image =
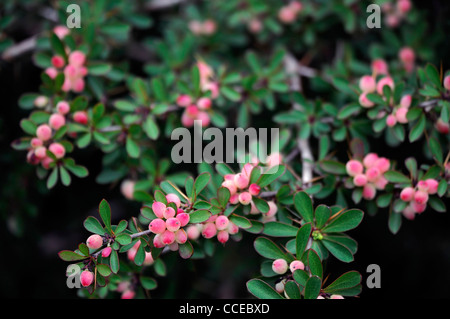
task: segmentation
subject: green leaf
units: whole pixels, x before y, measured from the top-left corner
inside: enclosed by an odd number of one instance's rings
[[[120,266],[118,254],[116,250],[112,250],[110,257],[110,266],[113,273],[117,274],[120,268]]]
[[[211,217],[211,213],[207,210],[197,210],[195,211],[190,213],[189,215],[190,217],[189,222],[192,223],[201,223],[207,220]]]
[[[294,204],[297,211],[302,217],[306,222],[313,222],[313,208],[312,201],[310,197],[306,192],[302,191],[298,192],[294,195]]]
[[[350,117],[355,115],[359,112],[361,108],[359,104],[355,103],[352,103],[342,108],[339,112],[337,116],[338,119],[342,120]]]
[[[201,174],[195,179],[194,185],[195,193],[198,195],[207,185],[210,181],[211,177],[210,173],[206,172]]]
[[[445,212],[447,211],[445,203],[440,199],[437,197],[433,196],[429,198],[428,202],[429,204],[435,211],[440,212]]]
[[[296,256],[298,260],[301,260],[307,246],[308,241],[309,241],[312,229],[312,227],[311,223],[307,223],[302,226],[298,231],[296,237]]]
[[[285,166],[283,165],[277,165],[279,166],[274,166],[272,167],[263,174],[260,177],[257,182],[258,185],[262,188],[263,188],[269,185],[278,178],[285,173]]]
[[[425,129],[426,125],[426,118],[425,114],[422,114],[417,122],[412,128],[409,134],[409,138],[410,142],[413,142],[419,139],[422,135]]]
[[[428,78],[433,84],[435,86],[438,88],[441,88],[442,86],[441,80],[440,77],[439,72],[435,66],[429,63],[429,64],[426,65],[425,70],[426,75]]]
[[[71,182],[71,178],[69,174],[66,169],[62,166],[59,167],[61,180],[64,186],[69,186]]]
[[[323,204],[316,207],[314,215],[315,221],[315,227],[319,229],[321,229],[325,224],[327,222],[331,215],[331,211],[329,207]]]
[[[151,139],[154,140],[158,139],[160,132],[159,128],[153,116],[147,116],[146,120],[144,122],[142,127],[147,136]]]
[[[437,139],[436,139],[433,137],[432,136],[429,140],[429,146],[431,153],[436,160],[439,164],[442,164],[443,160],[443,154],[441,146]]]
[[[245,217],[244,217],[234,213],[229,216],[229,220],[235,224],[239,227],[245,229],[251,228],[252,226],[252,222],[251,224],[250,220]]]
[[[225,208],[227,205],[231,196],[231,194],[228,188],[224,187],[220,187],[217,192],[217,197],[220,205]],[[208,204],[210,205],[209,202]]]
[[[310,278],[308,273],[304,270],[299,269],[294,271],[293,276],[294,280],[300,285],[304,287],[306,286],[306,283],[308,280]]]
[[[325,288],[324,289],[323,291],[330,294],[341,294],[342,292],[354,287],[360,284],[362,279],[362,276],[356,271],[352,271],[345,273],[338,278]]]
[[[345,246],[341,245],[341,244],[327,239],[323,239],[321,242],[333,256],[342,261],[347,263],[353,261],[354,259],[352,252]]]
[[[320,278],[316,276],[311,276],[306,283],[304,291],[304,295],[305,299],[316,299],[319,295],[321,288],[322,282]]]
[[[104,235],[105,233],[105,231],[101,224],[95,217],[90,216],[86,218],[83,224],[86,230],[99,235]]]
[[[259,279],[252,279],[247,282],[247,288],[250,293],[256,297],[260,299],[282,299],[284,298],[269,285],[263,281]]]
[[[284,289],[286,294],[289,298],[290,299],[301,299],[301,295],[299,287],[294,281],[290,280],[286,282]]]
[[[132,158],[138,158],[140,155],[140,148],[138,144],[129,136],[128,136],[126,140],[126,148],[128,155]]]
[[[121,245],[127,245],[131,243],[132,241],[131,235],[123,233],[121,234],[120,234],[115,237],[115,241],[116,241]]]
[[[111,270],[109,266],[105,264],[97,264],[97,270],[100,275],[104,277],[107,277],[111,275]]]
[[[260,212],[264,214],[268,212],[270,208],[267,202],[263,199],[259,198],[255,196],[252,199],[252,200],[256,207]]]
[[[181,244],[177,247],[179,247],[179,255],[184,259],[188,259],[193,255],[194,251],[192,244],[189,241],[184,244]]]
[[[310,249],[309,251],[308,249],[308,264],[311,274],[320,278],[323,278],[323,269],[320,257],[318,255],[314,250]]]
[[[60,251],[58,254],[61,259],[65,261],[78,261],[86,259],[87,257],[76,253],[72,251],[66,250],[62,250],[64,251]]]
[[[394,183],[403,183],[410,184],[411,182],[410,178],[405,175],[401,173],[396,171],[391,170],[386,172],[385,172],[384,176],[389,182]]]
[[[361,222],[363,218],[364,213],[360,210],[356,209],[352,209],[346,211],[342,213],[337,217],[336,217],[321,230],[328,233],[333,232],[344,232],[352,229],[358,226]]]
[[[263,233],[266,235],[274,237],[295,237],[298,231],[298,227],[280,222],[272,221],[273,222],[269,222],[265,223]]]
[[[56,184],[58,180],[58,168],[56,167],[54,167],[47,180],[47,188],[49,189],[53,188]]]
[[[152,278],[144,276],[142,276],[140,277],[140,281],[141,283],[143,288],[147,290],[152,290],[157,288],[157,282]]]
[[[111,209],[109,203],[104,199],[103,199],[100,204],[99,207],[99,213],[102,220],[105,226],[109,233],[112,233],[111,224]]]
[[[256,251],[257,252],[263,257],[274,260],[277,259],[286,259],[287,261],[287,254],[282,251],[273,241],[265,237],[258,237],[254,242],[254,247]]]
[[[336,161],[330,160],[323,160],[325,161],[321,161],[319,165],[320,165],[321,169],[326,172],[329,173],[336,175],[345,175],[347,174],[345,165],[342,163]]]
[[[67,56],[64,43],[62,42],[56,34],[52,33],[51,37],[50,38],[50,43],[52,48],[57,55],[59,55],[65,59],[66,62],[67,60]]]

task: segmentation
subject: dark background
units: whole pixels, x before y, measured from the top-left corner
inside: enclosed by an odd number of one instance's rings
[[[76,152],[77,162],[88,167],[90,176],[84,179],[74,178],[71,186],[67,188],[59,184],[52,191],[46,191],[44,181],[38,180],[32,166],[26,164],[25,153],[12,150],[9,143],[23,135],[18,123],[30,113],[17,107],[17,101],[24,92],[36,92],[40,84],[40,69],[34,66],[28,54],[9,62],[0,60],[0,241],[0,296],[14,298],[76,298],[76,292],[67,288],[65,273],[67,264],[58,258],[57,253],[63,249],[73,249],[89,235],[81,223],[89,215],[97,216],[96,209],[101,199],[106,198],[111,204],[115,221],[139,215],[139,205],[126,200],[119,193],[117,185],[103,186],[95,183],[95,177],[100,171],[102,153],[92,148]],[[397,235],[392,235],[387,228],[387,211],[381,211],[374,217],[366,215],[360,227],[349,233],[359,242],[359,249],[352,264],[345,264],[330,257],[327,267],[331,269],[330,278],[335,278],[343,272],[355,269],[363,275],[363,287],[362,298],[448,298],[450,279],[450,238],[449,234],[450,214],[427,211],[411,222],[404,219],[402,228]],[[168,277],[158,279],[159,289],[154,292],[155,298],[249,298],[244,282],[258,274],[260,258],[253,248],[254,235],[245,233],[243,243],[228,242],[225,248],[218,246],[215,257],[197,261],[171,261],[176,255],[167,256]],[[365,285],[368,264],[378,264],[381,268],[381,289],[368,289]],[[430,11],[430,24],[440,14],[442,1],[421,1],[414,4]],[[393,158],[399,154],[417,154],[417,148],[404,144],[401,149],[383,150],[379,151]],[[16,40],[25,39],[32,26],[17,27]],[[442,57],[450,57],[448,40],[441,51]],[[437,32],[447,32],[450,30],[433,30]],[[449,66],[449,62],[444,60],[444,66]]]

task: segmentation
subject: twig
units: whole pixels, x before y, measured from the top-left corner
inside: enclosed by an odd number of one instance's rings
[[[26,53],[33,50],[35,48],[36,44],[36,36],[33,36],[29,38],[10,47],[4,51],[2,55],[2,59],[6,60],[6,61],[14,59],[16,57]]]

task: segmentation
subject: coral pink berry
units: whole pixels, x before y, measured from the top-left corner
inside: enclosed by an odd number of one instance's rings
[[[252,196],[255,196],[259,194],[261,190],[261,187],[257,184],[254,183],[249,186],[249,191]]]
[[[179,220],[177,218],[171,217],[173,218],[168,218],[166,221],[166,226],[167,230],[172,231],[170,232],[175,232],[179,229],[180,229],[181,224]]]
[[[87,238],[86,245],[91,249],[96,249],[100,248],[103,244],[103,239],[100,235],[94,234]]]
[[[408,202],[412,200],[414,197],[415,192],[414,188],[410,187],[407,187],[403,189],[400,194],[400,198],[404,201]]]
[[[153,240],[153,244],[155,248],[162,248],[166,245],[165,244],[162,240],[162,235],[160,234],[156,234]]]
[[[60,68],[64,67],[65,63],[64,58],[58,55],[56,55],[52,57],[51,60],[52,65],[56,68]]]
[[[62,115],[58,113],[54,113],[56,114],[52,114],[49,119],[49,124],[53,129],[57,130],[63,126],[65,125],[65,117]]]
[[[234,182],[235,181],[226,180],[220,185],[226,188],[230,191],[230,195],[232,195],[236,194],[237,190],[237,188]]]
[[[87,112],[83,111],[78,111],[74,113],[73,116],[74,121],[80,124],[85,125],[88,123],[88,117]]]
[[[178,244],[182,244],[186,243],[187,239],[188,239],[188,235],[187,234],[183,229],[179,229],[179,230],[175,232],[175,240]]]
[[[213,237],[216,235],[217,231],[217,229],[214,223],[210,222],[205,224],[202,231],[202,235],[203,237],[208,239]]]
[[[205,110],[210,109],[212,105],[212,102],[210,98],[202,97],[197,101],[197,105],[200,109]]]
[[[378,167],[372,167],[368,169],[366,173],[367,180],[370,182],[374,182],[380,175],[381,173]]]
[[[403,124],[408,123],[408,120],[406,116],[408,112],[408,108],[402,107],[398,108],[395,114],[396,121]]]
[[[168,245],[172,244],[175,240],[175,236],[174,232],[172,232],[168,230],[166,230],[161,234],[161,238],[162,242],[166,245]]]
[[[237,225],[230,221],[227,228],[228,233],[231,235],[237,234],[239,231],[239,227]]]
[[[273,201],[268,201],[269,209],[269,210],[265,215],[265,217],[271,217],[275,216],[278,210],[278,208],[275,202]]]
[[[418,190],[428,193],[428,190],[429,186],[427,182],[425,181],[419,181],[417,184],[417,186]]]
[[[189,222],[190,218],[189,214],[185,213],[178,213],[176,217],[179,221],[180,223],[180,227],[182,227],[186,226]]]
[[[280,21],[286,24],[292,23],[296,18],[296,11],[292,10],[289,6],[284,6],[279,10],[278,17]]]
[[[215,222],[215,223],[217,230],[224,230],[228,227],[229,221],[228,217],[224,215],[219,215],[221,216],[218,216]]]
[[[387,116],[386,120],[386,124],[388,127],[392,127],[396,125],[397,124],[397,120],[395,116],[391,114]]]
[[[163,215],[165,219],[167,219],[175,217],[176,213],[174,209],[171,207],[166,207],[166,209],[164,211]]]
[[[135,183],[136,182],[128,179],[125,179],[121,184],[120,189],[123,196],[128,199],[131,200],[134,198]]]
[[[49,147],[49,151],[53,153],[58,159],[63,158],[65,154],[65,149],[63,145],[59,143],[52,143]]]
[[[47,156],[46,152],[47,150],[45,146],[40,146],[35,149],[34,154],[37,158],[42,159],[46,157]]]
[[[238,203],[239,203],[239,194],[237,193],[233,195],[231,195],[230,200],[229,199],[230,204],[234,205]]]
[[[399,52],[399,57],[402,62],[406,64],[413,63],[415,59],[415,54],[413,49],[409,47],[403,47]]]
[[[192,225],[187,228],[187,235],[190,240],[195,240],[199,238],[200,234],[200,230],[198,225]]]
[[[402,97],[400,102],[400,106],[404,108],[409,108],[411,106],[412,100],[412,96],[410,95],[406,95]]]
[[[397,3],[397,7],[398,11],[404,14],[410,11],[411,7],[412,7],[411,2],[410,0],[399,0]]]
[[[192,104],[192,100],[190,96],[188,95],[179,95],[176,100],[176,102],[179,106],[186,107]]]
[[[243,174],[241,173],[239,173],[235,175],[234,182],[237,188],[242,189],[244,189],[248,187],[249,182],[249,178]]]
[[[363,198],[367,200],[371,200],[375,198],[376,194],[376,189],[373,184],[369,183],[363,187],[363,195],[362,193]]]
[[[290,262],[289,268],[292,273],[296,272],[294,271],[299,269],[301,270],[304,270],[305,266],[304,263],[298,260],[297,260]]]
[[[153,264],[154,262],[154,260],[151,254],[151,252],[145,252],[145,258],[143,264],[143,265],[148,266]]]
[[[160,234],[164,232],[166,229],[166,222],[163,220],[159,218],[152,220],[149,225],[149,230],[154,233],[156,234]]]
[[[383,173],[389,170],[390,166],[390,162],[387,158],[383,157],[382,157],[380,158],[379,158],[375,161],[374,166],[378,168],[380,171],[380,173]]]
[[[287,273],[286,272],[288,268],[288,264],[286,260],[281,258],[273,261],[272,266],[272,270],[276,273],[281,275],[285,273]]]
[[[416,202],[412,202],[412,206],[415,212],[420,214],[421,213],[425,211],[427,206],[426,203],[421,204]]]
[[[366,168],[369,168],[375,165],[375,164],[378,159],[378,155],[374,153],[370,153],[366,155],[363,160],[363,163]]]
[[[445,77],[443,83],[444,87],[446,90],[450,90],[450,75],[449,75]]]
[[[197,116],[197,120],[200,121],[202,127],[208,127],[211,121],[210,116],[207,112],[201,111],[200,111]]]
[[[70,110],[70,106],[68,102],[64,101],[60,101],[56,106],[57,112],[62,115],[66,115]]]
[[[167,202],[170,203],[172,202],[175,203],[176,207],[179,208],[181,204],[181,202],[179,198],[176,194],[172,193],[168,194],[167,193],[166,198]]]
[[[377,93],[381,95],[383,95],[383,90],[384,86],[389,86],[391,89],[392,91],[394,88],[394,82],[392,78],[388,76],[386,76],[378,81],[377,86]]]
[[[229,233],[225,230],[220,230],[217,234],[217,238],[219,242],[223,244],[227,242],[229,239]]]
[[[450,131],[450,127],[449,123],[444,122],[441,118],[438,118],[438,119],[435,124],[435,127],[439,133],[444,134],[448,134]]]
[[[38,138],[43,141],[46,141],[50,139],[52,135],[52,130],[49,125],[45,124],[43,124],[39,126],[36,131],[37,138]]]
[[[370,108],[374,106],[376,104],[372,102],[372,101],[367,98],[367,94],[368,93],[364,92],[359,96],[359,102],[362,107],[366,108]]]
[[[420,205],[426,204],[428,200],[428,193],[424,192],[425,191],[417,190],[419,191],[415,192],[414,199],[415,203],[416,203]]]
[[[239,196],[239,201],[242,205],[246,205],[250,204],[250,203],[252,199],[252,195],[248,192],[242,192]]]
[[[42,140],[41,140],[37,138],[32,138],[30,143],[31,147],[35,148],[43,145],[43,144]]]
[[[86,270],[82,272],[80,276],[80,280],[83,287],[87,287],[91,285],[94,279],[94,274],[91,272],[87,270]]]
[[[161,202],[156,202],[156,201],[152,203],[152,209],[155,215],[159,218],[163,218],[164,216],[164,211],[166,210],[166,206],[165,204]]]
[[[69,64],[76,67],[80,67],[84,64],[86,59],[86,55],[83,52],[79,51],[73,51],[69,56]]]
[[[388,66],[386,62],[384,60],[380,59],[375,59],[372,63],[371,65],[372,69],[373,72],[378,75],[387,75],[388,73]]]
[[[360,161],[355,160],[351,160],[346,163],[346,169],[347,173],[351,176],[355,176],[362,173],[363,171],[363,166]]]
[[[374,92],[376,89],[376,83],[375,78],[369,75],[366,75],[362,77],[361,78],[359,82],[359,86],[362,92],[369,93]]]
[[[434,179],[428,179],[424,181],[427,183],[428,187],[428,194],[432,195],[437,193],[438,189],[438,185],[439,185],[438,181]]]
[[[362,174],[358,174],[353,178],[353,182],[355,186],[361,187],[367,184],[367,179],[366,175]]]
[[[107,247],[103,249],[102,252],[102,257],[106,258],[109,257],[112,251],[112,248],[111,247]]]

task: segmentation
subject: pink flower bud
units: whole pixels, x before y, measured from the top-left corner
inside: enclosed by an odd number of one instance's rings
[[[374,78],[370,75],[366,75],[362,77],[361,78],[359,82],[359,86],[362,92],[366,93],[370,93],[375,91],[376,89],[376,82]]]
[[[252,196],[256,196],[260,193],[261,189],[261,187],[257,184],[254,183],[250,185],[249,190],[249,191]]]
[[[248,192],[242,192],[239,196],[239,201],[242,205],[246,205],[250,204],[250,203],[252,199],[252,195]]]
[[[88,117],[87,112],[83,111],[78,111],[74,113],[73,116],[74,121],[80,124],[86,125],[88,122]]]
[[[266,158],[266,162],[268,167],[272,167],[277,166],[282,164],[283,159],[281,154],[276,152],[277,153],[273,153]]]
[[[188,235],[187,234],[183,229],[180,229],[175,232],[175,240],[178,244],[182,244],[186,243],[187,239],[188,239]]]
[[[189,214],[185,213],[178,213],[176,217],[179,221],[180,223],[180,227],[182,227],[186,226],[189,222],[190,218]]]
[[[231,196],[237,193],[237,188],[234,182],[235,181],[226,180],[220,185],[226,188],[230,191]]]
[[[187,107],[185,113],[190,117],[196,119],[199,112],[199,110],[197,106],[195,105],[191,105]]]
[[[121,299],[127,300],[132,299],[134,299],[135,295],[135,292],[134,291],[129,289],[129,290],[124,291],[121,296]]]
[[[227,228],[228,233],[231,235],[237,234],[239,231],[239,227],[237,225],[230,221]]]
[[[414,208],[412,203],[406,207],[402,212],[403,216],[409,220],[413,220],[415,217],[416,212]]]
[[[414,197],[415,192],[414,188],[410,187],[407,187],[403,189],[400,194],[400,198],[404,201],[408,202],[412,200]]]
[[[363,171],[363,166],[360,161],[355,160],[351,160],[346,163],[346,169],[347,173],[351,176],[355,176],[362,173]]]
[[[151,252],[145,252],[145,258],[143,264],[143,265],[148,266],[152,265],[154,262],[154,260],[151,254]]]
[[[397,124],[397,120],[395,116],[391,114],[387,116],[386,120],[386,124],[388,127],[392,127],[396,125]]]
[[[449,123],[444,122],[441,118],[438,118],[438,119],[435,124],[435,127],[439,133],[444,134],[448,134],[450,131],[450,127]]]
[[[414,199],[415,203],[419,204],[420,205],[426,204],[428,200],[428,193],[427,193],[424,191],[419,190],[415,192]]]
[[[46,141],[50,139],[52,135],[52,130],[49,125],[45,124],[39,125],[36,131],[37,138],[38,138],[43,141]]]
[[[375,165],[375,164],[378,159],[378,155],[374,153],[370,153],[366,155],[363,160],[363,165],[367,168],[369,168]]]
[[[428,179],[424,181],[427,183],[428,187],[428,194],[432,195],[437,193],[438,189],[438,185],[439,185],[438,181],[434,179]]]
[[[220,230],[217,234],[217,238],[220,243],[225,244],[229,239],[229,233],[225,230]]]
[[[85,83],[83,79],[81,78],[79,78],[75,80],[73,87],[73,91],[78,93],[83,91],[85,86]]]
[[[187,235],[190,240],[195,240],[199,238],[200,234],[200,232],[199,225],[192,225],[187,228]]]
[[[242,189],[244,189],[248,187],[249,182],[249,178],[244,175],[244,174],[239,173],[235,175],[234,182],[237,188]]]
[[[400,105],[403,108],[409,108],[411,106],[412,100],[412,96],[410,95],[405,95],[401,98]]]
[[[304,270],[305,266],[306,265],[302,264],[304,263],[298,260],[294,260],[296,261],[292,261],[289,266],[291,272],[294,273],[296,269],[297,270],[300,269],[300,270]]]
[[[176,104],[182,107],[186,107],[192,104],[192,100],[190,96],[188,95],[179,95],[176,100]]]
[[[56,114],[52,114],[49,119],[49,124],[53,129],[57,130],[60,128],[65,125],[65,117],[62,115],[58,113],[54,113]]]
[[[100,248],[103,244],[103,239],[100,235],[94,234],[87,238],[86,245],[91,249],[96,249]]]
[[[395,116],[396,120],[400,123],[405,124],[403,123],[408,123],[408,120],[406,116],[408,112],[408,108],[402,107],[401,107],[396,111]]]
[[[64,58],[58,55],[51,57],[51,62],[54,67],[56,68],[60,68],[64,67],[65,63]]]
[[[149,225],[149,230],[154,233],[156,234],[160,234],[164,232],[166,229],[166,222],[163,220],[159,218],[152,220]]]
[[[107,247],[103,249],[102,252],[102,257],[106,258],[109,257],[112,251],[112,248],[111,247]]]
[[[203,237],[208,239],[213,237],[216,235],[217,231],[215,224],[211,222],[209,222],[205,224],[202,231],[202,235]]]
[[[232,194],[229,201],[231,205],[232,204],[234,205],[237,204],[239,201],[239,194],[237,193],[233,195]]]
[[[410,11],[412,6],[410,0],[399,0],[397,3],[397,7],[398,11],[404,14]]]
[[[407,64],[412,63],[414,63],[415,59],[415,54],[412,48],[408,47],[403,47],[399,52],[399,58],[402,62],[403,63]]]
[[[425,192],[429,193],[428,192],[428,189],[429,187],[427,182],[425,181],[419,181],[417,184],[418,191],[419,190]]]
[[[181,122],[184,127],[192,127],[194,124],[194,119],[188,115],[186,111],[182,114],[181,118]]]
[[[42,140],[41,140],[37,138],[32,138],[30,143],[31,147],[36,148],[43,145],[43,144]]]
[[[384,86],[389,86],[391,89],[392,91],[394,88],[394,83],[392,78],[388,76],[386,76],[378,81],[377,86],[377,90],[378,94],[383,95],[383,90]]]
[[[58,36],[58,38],[62,39],[71,32],[70,31],[67,27],[66,27],[62,25],[58,25],[53,28],[53,32]]]
[[[388,184],[388,180],[383,176],[380,176],[374,183],[375,188],[378,190],[384,190],[387,184]]]
[[[44,108],[48,103],[48,98],[45,96],[38,96],[34,101],[34,105],[39,108]]]
[[[58,74],[58,70],[53,67],[49,67],[45,69],[45,72],[51,79],[55,79]]]
[[[291,1],[293,2],[289,3],[289,7],[297,14],[302,10],[303,6],[301,2],[297,1]]]
[[[281,275],[285,273],[286,273],[287,269],[288,269],[288,265],[286,260],[281,258],[273,261],[272,266],[272,270],[276,273]]]
[[[341,295],[332,295],[331,294],[330,299],[343,299],[345,298]]]
[[[367,200],[371,200],[375,198],[376,194],[376,189],[373,184],[369,183],[363,187],[363,195],[362,193],[363,198]]]
[[[152,209],[154,213],[158,218],[162,218],[164,217],[164,213],[166,209],[166,205],[165,204],[161,202],[156,202],[156,201],[152,203]]]
[[[217,230],[225,230],[228,226],[229,221],[228,217],[224,215],[219,215],[221,216],[218,216],[215,222],[215,223]]]
[[[283,281],[281,281],[275,284],[275,289],[279,294],[280,292],[280,294],[284,292],[285,288],[285,285]]]
[[[50,165],[54,160],[50,157],[45,157],[42,161],[41,163],[42,165],[45,169],[49,169]]]
[[[80,67],[84,64],[86,59],[86,55],[83,52],[79,51],[73,51],[69,56],[69,64],[76,67]]]
[[[265,217],[270,217],[268,218],[275,216],[278,210],[278,208],[275,202],[273,201],[269,201],[267,202],[269,206],[269,210],[265,215]]]
[[[211,35],[211,34],[215,33],[217,27],[215,21],[211,20],[212,19],[208,19],[204,21],[202,28],[203,33],[207,35]]]
[[[278,17],[281,22],[287,24],[294,22],[297,16],[296,12],[293,10],[288,6],[285,6],[281,8],[278,13]]]
[[[362,174],[358,174],[353,178],[353,182],[355,186],[361,187],[367,184],[367,179],[366,175]]]
[[[424,212],[425,211],[427,206],[426,203],[420,204],[422,203],[412,202],[412,206],[415,212],[419,214]]]
[[[371,182],[375,182],[373,181],[377,180],[381,173],[378,167],[370,167],[366,172],[366,176],[368,181]]]
[[[370,108],[374,106],[376,104],[372,102],[372,101],[367,98],[367,94],[368,93],[364,92],[363,93],[359,95],[359,102],[362,107],[366,108]]]
[[[42,159],[46,157],[48,155],[46,154],[47,148],[44,146],[40,146],[35,149],[34,154],[38,159]]]
[[[447,90],[450,90],[450,75],[449,75],[445,77],[443,81],[444,88]]]
[[[250,179],[251,174],[254,168],[254,165],[250,163],[246,163],[243,167],[241,173],[245,176]],[[281,163],[281,160],[280,161]]]
[[[263,25],[260,20],[256,18],[252,18],[249,22],[247,26],[248,26],[249,31],[256,34],[260,32],[262,30],[263,26]]]
[[[65,154],[65,149],[63,145],[59,143],[52,143],[49,147],[49,151],[53,153],[58,159],[63,158]]]
[[[175,217],[176,213],[174,209],[171,207],[166,207],[166,209],[164,211],[163,215],[165,219],[167,219]]]
[[[382,158],[379,158],[375,161],[374,166],[378,168],[380,172],[380,173],[384,173],[389,170],[390,166],[390,161],[384,157],[380,157]]]
[[[121,184],[120,188],[122,195],[126,198],[130,200],[134,199],[134,196],[135,182],[131,180],[125,179]]]
[[[212,105],[212,102],[210,98],[202,97],[197,101],[197,105],[199,109],[205,110],[210,109]]]
[[[80,280],[83,287],[87,287],[91,285],[94,279],[94,274],[91,272],[87,270],[86,270],[82,272],[80,276]]]
[[[181,225],[180,221],[176,218],[172,217],[173,218],[168,218],[166,221],[166,226],[167,230],[172,231],[170,232],[175,232],[179,229]]]
[[[197,116],[197,120],[201,121],[201,126],[204,127],[208,127],[210,124],[210,117],[208,113],[206,112],[200,111]]]

